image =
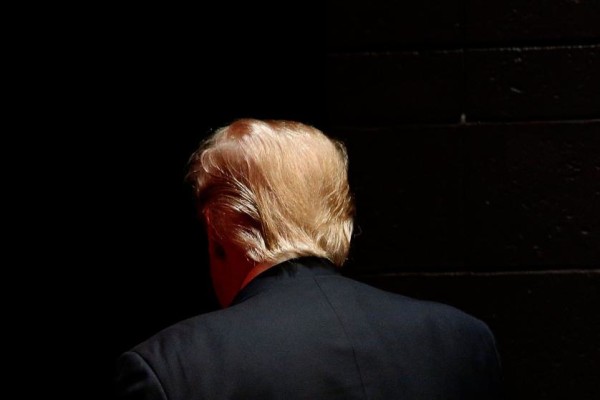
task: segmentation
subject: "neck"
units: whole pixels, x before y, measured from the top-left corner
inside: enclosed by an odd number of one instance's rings
[[[257,276],[270,268],[276,264],[272,263],[259,263],[254,266],[248,273],[243,281],[241,286],[240,289],[241,290],[248,284]]]

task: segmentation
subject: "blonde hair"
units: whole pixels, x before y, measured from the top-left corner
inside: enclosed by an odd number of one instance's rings
[[[248,258],[258,263],[268,262],[275,263],[302,256],[315,256],[327,258],[339,267],[347,259],[353,226],[354,209],[347,178],[348,160],[344,144],[326,137],[319,129],[297,122],[268,120],[242,119],[219,129],[201,145],[191,158],[188,175],[199,201],[199,206],[209,228],[220,238],[227,238],[244,250]]]

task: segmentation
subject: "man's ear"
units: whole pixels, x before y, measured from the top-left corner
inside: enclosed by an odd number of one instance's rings
[[[225,248],[221,242],[220,238],[216,233],[211,223],[211,214],[209,209],[205,208],[202,212],[204,222],[207,235],[209,240],[209,244],[212,248],[214,255],[221,260],[225,260],[226,256]]]
[[[221,260],[225,260],[227,257],[225,249],[221,243],[213,240],[211,244],[213,247],[213,252],[216,257]]]
[[[199,216],[206,226],[209,226],[210,224],[210,211],[208,207],[203,207],[205,208],[199,209]]]

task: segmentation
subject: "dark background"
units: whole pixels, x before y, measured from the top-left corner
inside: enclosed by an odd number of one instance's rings
[[[68,142],[70,155],[58,172],[66,176],[73,194],[61,206],[75,216],[69,225],[68,261],[80,269],[52,273],[80,280],[75,298],[86,302],[86,309],[69,317],[78,324],[77,338],[93,332],[92,352],[103,373],[86,378],[109,391],[117,355],[174,322],[216,308],[208,277],[205,239],[197,221],[190,190],[183,181],[187,159],[208,132],[241,117],[296,119],[311,124],[346,142],[350,157],[350,177],[358,209],[353,247],[345,273],[363,281],[403,294],[450,303],[486,321],[495,333],[504,367],[508,399],[592,399],[599,396],[600,334],[599,302],[600,276],[600,72],[600,5],[593,1],[433,1],[411,2],[334,0],[322,5],[274,7],[229,4],[218,8],[137,7],[85,10],[51,45],[44,62],[53,65],[50,88],[61,97],[47,96],[52,108],[47,119],[63,124],[64,135],[53,135],[52,143]]]

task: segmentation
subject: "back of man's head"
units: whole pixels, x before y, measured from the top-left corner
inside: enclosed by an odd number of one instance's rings
[[[347,178],[348,160],[343,144],[329,138],[316,128],[292,121],[266,121],[242,119],[218,130],[192,155],[188,176],[199,199],[199,207],[210,230],[219,238],[227,238],[244,250],[248,258],[258,263],[277,263],[290,258],[305,256],[325,257],[340,267],[347,258],[353,226],[354,210]]]

